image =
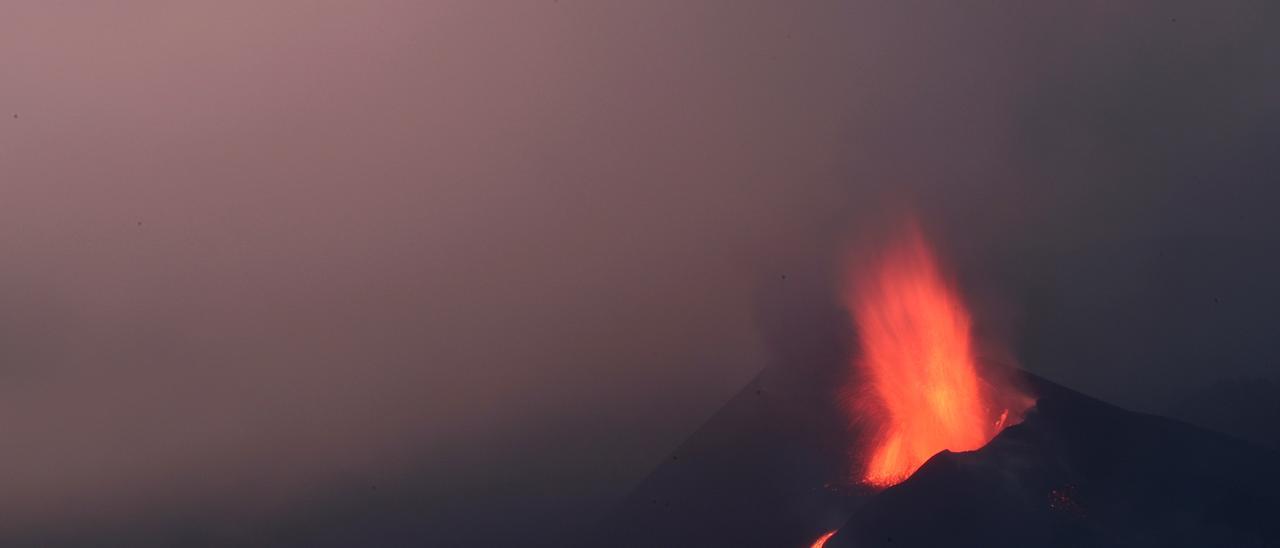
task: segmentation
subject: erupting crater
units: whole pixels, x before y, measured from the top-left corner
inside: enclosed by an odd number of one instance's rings
[[[856,449],[855,478],[878,487],[889,487],[906,479],[927,460],[943,450],[968,451],[982,447],[1007,425],[1018,421],[1032,401],[1014,387],[982,379],[971,336],[970,317],[953,286],[944,279],[932,251],[918,225],[912,224],[869,265],[854,271],[846,303],[856,325],[860,350],[852,365],[851,385],[855,392],[846,400],[845,411],[856,427],[866,432],[864,446]]]

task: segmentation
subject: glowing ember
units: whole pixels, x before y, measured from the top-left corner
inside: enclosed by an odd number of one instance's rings
[[[978,449],[998,433],[1011,418],[1008,409],[998,403],[997,392],[981,382],[970,338],[970,319],[956,293],[943,279],[931,251],[919,230],[913,227],[871,268],[857,274],[848,303],[857,326],[862,357],[854,364],[865,380],[863,391],[855,396],[847,410],[852,418],[869,426],[869,444],[861,454],[869,457],[860,473],[862,480],[875,486],[889,486],[904,480],[932,456],[945,449],[963,451]]]
[[[814,541],[810,548],[823,548],[825,544],[837,531],[832,531],[827,533],[826,533]]]

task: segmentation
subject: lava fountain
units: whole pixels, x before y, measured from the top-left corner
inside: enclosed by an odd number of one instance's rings
[[[1016,421],[1031,401],[1009,386],[997,386],[982,379],[971,340],[970,317],[954,288],[943,278],[932,251],[918,227],[912,225],[870,265],[855,272],[847,304],[856,325],[861,352],[853,362],[859,387],[845,406],[850,418],[867,432],[865,446],[860,449],[857,476],[870,485],[886,487],[905,480],[928,459],[942,450],[965,451],[981,448],[1011,420]],[[1009,401],[1024,402],[1010,410]]]

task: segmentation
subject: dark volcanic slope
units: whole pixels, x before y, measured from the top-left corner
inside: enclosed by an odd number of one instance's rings
[[[785,390],[757,379],[746,387],[649,475],[595,537],[592,546],[645,547],[717,547],[806,548],[817,536],[842,524],[858,501],[870,495],[870,490],[844,487],[835,479],[847,476],[845,449],[847,442],[840,433],[843,429],[832,412],[822,406],[829,398],[814,397],[806,391]]]
[[[1051,546],[1234,546],[1280,546],[1280,453],[1169,419],[1130,412],[1039,380],[1038,405],[1022,424],[1008,428],[984,448],[970,453],[940,453],[904,483],[878,494],[861,507],[828,544],[830,548],[969,546],[1000,547]]]
[[[1164,415],[1212,430],[1225,433],[1280,450],[1280,384],[1265,378],[1221,380],[1191,393],[1169,408]]]
[[[1027,374],[1026,385],[1039,400],[1022,424],[1008,428],[981,450],[965,453],[941,452],[904,483],[876,494],[867,488],[840,487],[848,471],[847,447],[854,446],[820,388],[771,389],[758,379],[746,387],[651,474],[594,537],[591,545],[653,548],[714,547],[805,548],[824,531],[840,529],[827,548],[903,547],[1150,546],[1280,546],[1280,455],[1272,449],[1165,418],[1126,411]]]

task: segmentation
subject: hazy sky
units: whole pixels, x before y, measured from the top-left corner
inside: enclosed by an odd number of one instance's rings
[[[8,1],[0,12],[0,426],[5,441],[0,479],[0,539],[49,545],[192,542],[277,544],[554,545],[553,530],[582,528],[766,364],[787,367],[831,305],[831,268],[859,236],[906,207],[919,213],[965,288],[982,325],[1005,340],[1024,367],[1125,405],[1154,410],[1199,385],[1230,376],[1279,377],[1274,311],[1280,304],[1276,174],[1280,164],[1280,12],[1267,2],[997,3],[783,1],[207,2],[200,5],[131,0],[115,2]]]

